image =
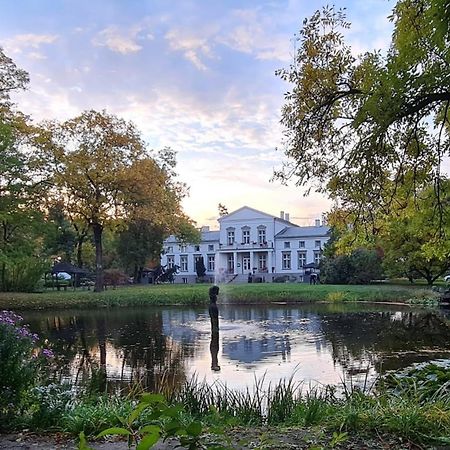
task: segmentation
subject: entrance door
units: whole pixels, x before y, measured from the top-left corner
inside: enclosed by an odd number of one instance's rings
[[[242,258],[243,264],[243,272],[245,273],[251,270],[250,257],[244,257]]]

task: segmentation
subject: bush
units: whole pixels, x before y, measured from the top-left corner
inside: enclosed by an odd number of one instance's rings
[[[0,279],[0,290],[8,292],[33,292],[48,266],[48,263],[40,261],[33,257],[25,257],[13,260],[7,260],[2,267],[2,272]]]
[[[353,251],[350,255],[339,255],[334,257],[326,258],[323,262],[321,269],[321,277],[324,282],[330,284],[366,284],[375,279],[379,279],[382,275],[381,257],[373,250],[369,250],[361,248]]]
[[[21,325],[22,318],[18,315],[9,311],[1,311],[0,317],[0,417],[9,415],[20,408],[23,404],[25,397],[28,392],[38,381],[41,365],[43,358],[53,356],[50,350],[44,349],[39,352],[37,346],[38,336],[31,333],[27,327]]]

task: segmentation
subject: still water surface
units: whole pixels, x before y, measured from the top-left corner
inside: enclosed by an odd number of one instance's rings
[[[370,381],[378,374],[387,370],[403,368],[417,362],[438,359],[450,359],[450,320],[443,312],[412,309],[396,305],[338,304],[306,304],[308,305],[220,306],[220,333],[217,349],[211,343],[210,326],[207,308],[177,307],[130,308],[27,313],[23,315],[30,328],[48,340],[56,355],[55,377],[59,380],[87,381],[93,370],[104,369],[110,386],[124,386],[137,381],[150,389],[163,382],[177,385],[194,375],[209,382],[220,380],[235,389],[253,385],[255,380],[264,376],[267,384],[294,375],[295,380],[304,381],[307,385],[324,384],[338,384],[343,380],[361,382],[367,377]],[[211,359],[217,356],[221,371],[211,371]]]

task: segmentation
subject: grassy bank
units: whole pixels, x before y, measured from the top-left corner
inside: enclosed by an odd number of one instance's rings
[[[17,428],[26,427],[33,430],[53,428],[76,436],[82,432],[91,438],[109,427],[125,427],[140,435],[146,426],[158,426],[162,436],[177,436],[173,428],[189,429],[194,421],[199,431],[196,435],[200,440],[200,433],[205,435],[204,444],[212,435],[223,442],[225,448],[237,448],[235,443],[251,437],[253,442],[261,441],[261,448],[293,448],[288,440],[295,436],[297,448],[335,448],[383,448],[428,448],[432,445],[450,445],[450,388],[450,367],[431,365],[406,374],[392,375],[384,379],[374,392],[366,392],[362,389],[345,389],[342,395],[337,396],[335,388],[330,387],[319,390],[305,390],[301,384],[296,384],[289,380],[270,386],[264,386],[259,382],[251,389],[243,392],[231,390],[220,384],[209,385],[193,379],[188,381],[176,392],[165,391],[163,395],[150,395],[151,399],[137,404],[139,396],[122,398],[118,396],[97,395],[89,397],[64,398],[70,391],[52,392],[53,402],[39,400],[39,410],[32,415],[15,418]],[[195,446],[191,448],[218,448]],[[411,446],[403,446],[407,441]]]
[[[113,289],[100,293],[84,290],[70,291],[48,291],[41,293],[0,293],[0,309],[51,309],[94,308],[128,306],[163,305],[199,305],[208,303],[208,293],[209,285],[198,284],[196,285],[162,285],[132,286]],[[274,284],[260,284],[222,285],[219,299],[220,303],[239,303],[243,304],[281,302],[351,301],[386,302],[404,302],[411,299],[418,300],[435,295],[431,290],[409,286],[389,285],[371,285],[359,286],[288,284]]]

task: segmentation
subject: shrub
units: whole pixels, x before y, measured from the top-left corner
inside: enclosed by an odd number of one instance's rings
[[[33,292],[48,266],[48,264],[32,257],[24,257],[18,259],[5,261],[2,270],[2,275],[0,278],[0,290],[10,292]]]
[[[53,356],[51,351],[47,349],[43,349],[39,352],[37,346],[38,336],[31,333],[26,326],[21,325],[22,318],[18,315],[9,311],[1,311],[0,317],[0,417],[12,413],[23,405],[24,398],[30,388],[34,386],[39,377],[41,363],[44,358]]]

